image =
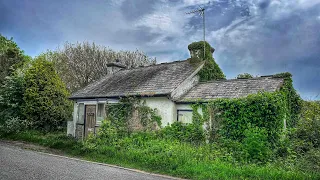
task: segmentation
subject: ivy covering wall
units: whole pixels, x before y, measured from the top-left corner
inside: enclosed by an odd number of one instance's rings
[[[157,115],[157,109],[153,109],[145,105],[145,101],[141,101],[141,99],[134,97],[126,97],[120,99],[119,103],[115,104],[106,104],[106,110],[107,120],[109,120],[111,124],[117,131],[121,135],[125,135],[135,130],[129,126],[133,121],[137,120],[140,122],[136,122],[142,127],[139,130],[147,131],[155,129],[161,126],[161,117]]]
[[[284,125],[286,124],[286,128],[294,127],[301,109],[301,101],[300,97],[296,92],[292,85],[291,73],[282,73],[280,74],[274,75],[274,78],[284,78],[284,83],[280,90],[273,92],[260,92],[257,94],[253,94],[243,98],[225,99],[219,99],[210,101],[207,103],[198,103],[194,105],[194,113],[197,108],[201,108],[203,112],[203,116],[199,116],[196,112],[194,117],[207,124],[207,129],[209,140],[214,141],[218,140],[220,138],[224,138],[236,140],[242,140],[245,136],[244,131],[250,127],[258,127],[266,130],[268,137],[268,141],[273,144],[277,142],[280,138],[285,129]]]
[[[196,62],[205,61],[205,63],[204,67],[200,70],[199,74],[200,78],[200,81],[208,81],[212,80],[225,79],[225,75],[224,74],[218,65],[215,61],[212,55],[212,54],[214,50],[209,43],[205,42],[205,53],[203,53],[204,47],[203,48],[204,44],[203,40],[198,42],[194,42],[189,45],[188,46],[189,51],[192,52],[196,52],[196,50],[198,55],[199,56],[190,58],[190,62]]]

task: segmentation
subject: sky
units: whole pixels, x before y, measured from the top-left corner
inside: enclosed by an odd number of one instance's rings
[[[320,0],[184,0],[66,0],[0,0],[0,33],[7,37],[12,37],[26,54],[34,57],[47,50],[53,50],[64,45],[64,42],[79,42],[88,41],[117,50],[133,50],[138,49],[143,51],[149,56],[156,57],[158,63],[187,59],[190,55],[187,46],[192,42],[202,40],[202,19],[198,14],[187,15],[186,12],[199,8],[199,5],[206,8],[206,39],[216,50],[213,55],[216,61],[229,79],[235,78],[239,73],[249,73],[255,76],[268,75],[283,72],[289,72],[293,74],[294,86],[303,98],[309,100],[320,99]]]

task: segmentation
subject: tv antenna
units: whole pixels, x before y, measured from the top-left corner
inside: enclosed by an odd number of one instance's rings
[[[188,14],[195,14],[199,13],[200,16],[202,16],[203,22],[203,45],[204,43],[203,48],[204,46],[203,55],[203,59],[205,59],[205,8],[204,8],[200,6],[199,7],[199,8],[195,10],[193,10],[189,12],[185,13]]]

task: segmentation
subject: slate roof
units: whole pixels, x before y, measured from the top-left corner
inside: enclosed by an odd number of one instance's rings
[[[113,75],[108,75],[97,81],[71,95],[70,99],[91,98],[111,97],[115,97],[133,95],[166,95],[170,94],[173,90],[196,70],[202,63],[196,64],[190,64],[188,60],[183,61],[177,61],[170,63],[165,63],[143,67],[136,68],[132,69],[121,70]]]
[[[274,78],[271,76],[262,77],[247,79],[236,79],[216,81],[200,83],[195,86],[178,100],[176,102],[190,102],[197,101],[200,99],[203,101],[207,101],[211,99],[224,98],[236,98],[248,96],[250,94],[255,94],[260,91],[273,92],[279,89],[283,83],[284,79],[282,78]]]

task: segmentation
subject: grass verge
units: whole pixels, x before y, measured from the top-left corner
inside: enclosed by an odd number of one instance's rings
[[[76,157],[92,161],[117,165],[130,168],[140,169],[146,171],[170,175],[184,178],[197,179],[320,179],[320,173],[316,172],[306,172],[298,171],[293,168],[286,168],[275,164],[269,163],[263,165],[249,164],[241,165],[228,162],[221,158],[217,158],[219,152],[209,150],[210,147],[196,147],[189,144],[177,142],[172,142],[165,140],[143,139],[139,136],[137,137],[125,138],[111,146],[104,145],[103,142],[89,142],[84,143],[75,141],[73,138],[68,137],[62,132],[45,134],[35,131],[27,131],[16,134],[12,134],[0,135],[1,139],[15,140],[28,142],[47,147],[60,150],[68,156]]]

